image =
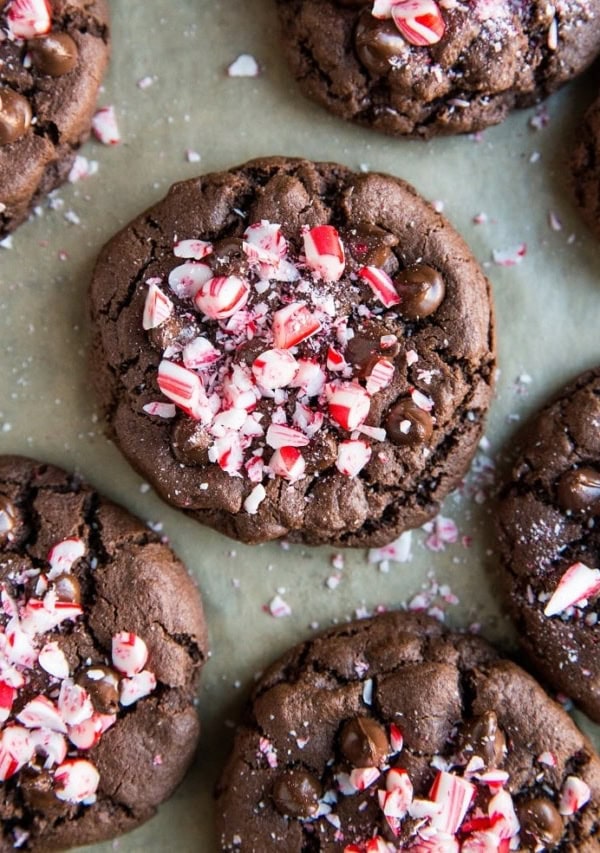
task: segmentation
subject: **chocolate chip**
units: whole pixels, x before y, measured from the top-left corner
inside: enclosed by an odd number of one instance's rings
[[[361,15],[356,26],[355,37],[355,48],[360,61],[372,74],[380,75],[388,73],[392,67],[389,61],[406,51],[407,43],[393,22],[375,19],[369,10],[365,10]]]
[[[178,420],[173,429],[171,440],[171,446],[174,456],[180,461],[191,464],[208,464],[208,448],[212,443],[212,439],[208,432],[196,421],[186,417]]]
[[[277,810],[283,815],[300,818],[308,818],[314,816],[318,809],[318,801],[322,794],[322,787],[319,781],[309,772],[302,770],[287,770],[278,777],[273,786],[272,797]]]
[[[116,714],[119,709],[119,684],[121,677],[114,669],[103,665],[94,665],[79,673],[76,678],[76,682],[88,691],[92,703],[97,713],[104,714]]]
[[[9,539],[15,525],[15,509],[12,503],[4,496],[0,495],[0,542],[4,542]]]
[[[380,342],[383,333],[380,326],[375,329],[357,333],[348,341],[344,354],[346,360],[357,368],[355,372],[357,376],[363,378],[368,375],[375,361],[379,358],[386,358],[392,361],[398,354],[400,347],[397,341],[388,346],[382,346]]]
[[[394,235],[377,226],[367,222],[362,222],[350,228],[342,229],[342,238],[346,251],[346,262],[347,268],[353,271],[357,271],[364,266],[374,266],[385,270],[388,274],[394,275],[398,268],[398,261],[391,248],[398,244],[398,238]]]
[[[437,310],[445,297],[445,284],[441,275],[436,269],[424,264],[419,264],[403,270],[394,280],[394,285],[401,299],[399,310],[402,315],[409,319],[416,319],[429,316]]]
[[[340,749],[345,758],[355,767],[379,767],[384,763],[390,751],[390,744],[384,728],[375,720],[365,717],[358,717],[345,723],[342,729],[340,737]]]
[[[68,573],[64,573],[57,576],[53,582],[55,591],[57,596],[60,601],[65,601],[79,604],[81,601],[81,588],[79,582],[76,577]]]
[[[7,145],[19,139],[27,132],[32,120],[32,113],[30,105],[26,98],[8,88],[2,88],[0,92],[0,145]]]
[[[430,440],[433,430],[433,421],[431,415],[426,411],[420,408],[409,398],[405,398],[394,405],[388,415],[384,425],[387,432],[387,436],[393,443],[404,446],[412,446],[426,443]]]
[[[521,841],[527,844],[541,844],[545,846],[555,846],[562,840],[564,832],[564,825],[561,817],[553,802],[546,798],[541,797],[517,804],[516,810],[521,827],[520,831]]]
[[[245,275],[248,270],[248,259],[243,249],[243,242],[242,238],[234,237],[230,237],[217,241],[213,246],[213,253],[204,259],[204,263],[207,263],[217,275]]]
[[[600,471],[588,466],[584,466],[567,472],[561,476],[557,489],[557,499],[562,509],[574,512],[583,512],[595,515],[600,513]]]
[[[78,56],[78,49],[76,43],[69,34],[62,32],[54,32],[42,37],[34,39],[28,42],[28,47],[35,67],[44,74],[54,77],[60,77],[72,71],[77,64]]]
[[[461,734],[459,746],[464,757],[468,760],[475,754],[484,761],[486,769],[497,768],[502,764],[506,753],[506,739],[498,724],[497,714],[493,711],[487,711],[483,715],[475,717],[464,725]]]

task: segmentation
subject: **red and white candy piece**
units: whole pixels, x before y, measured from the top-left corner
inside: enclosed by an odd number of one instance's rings
[[[324,420],[323,412],[315,411],[309,407],[297,401],[293,417],[293,423],[297,426],[311,439],[322,427]]]
[[[17,695],[17,691],[15,687],[12,686],[3,680],[0,680],[0,724],[6,721],[10,715],[14,701]]]
[[[395,754],[401,752],[403,748],[404,742],[403,734],[400,729],[396,724],[392,723],[390,726],[390,731],[389,736],[391,751]]]
[[[175,405],[156,401],[146,404],[142,407],[144,412],[152,416],[160,417],[164,419],[170,419],[176,416],[176,409]]]
[[[213,252],[213,244],[207,241],[196,239],[179,240],[174,244],[173,253],[176,257],[188,259],[200,260]]]
[[[276,475],[292,483],[296,482],[304,476],[306,464],[301,452],[295,446],[283,446],[274,451],[269,463],[269,469]]]
[[[209,367],[221,358],[221,353],[207,338],[201,337],[197,337],[185,346],[182,355],[184,365],[189,369],[198,370],[202,370]]]
[[[264,389],[271,390],[288,386],[294,379],[298,371],[298,365],[293,355],[284,349],[272,349],[264,352],[253,361],[252,372],[258,384]]]
[[[129,678],[123,679],[120,684],[120,696],[119,701],[121,705],[126,707],[131,705],[153,692],[156,688],[156,679],[155,674],[147,670],[143,670]]]
[[[15,38],[24,39],[31,39],[48,33],[51,29],[52,8],[48,0],[12,0],[7,11],[7,22],[11,33]]]
[[[66,733],[67,728],[63,719],[62,714],[52,701],[43,695],[38,695],[24,706],[20,713],[17,716],[17,720],[27,728],[43,728],[62,733]]]
[[[348,440],[340,443],[336,461],[336,467],[341,473],[350,478],[355,477],[363,469],[370,459],[372,453],[371,449],[364,441],[358,440]]]
[[[250,411],[256,407],[257,400],[260,396],[260,392],[253,382],[251,371],[244,365],[234,364],[230,374],[226,376],[223,381],[222,392],[223,398],[230,406]]]
[[[35,753],[33,744],[27,729],[20,726],[13,725],[5,728],[0,733],[0,781],[6,781],[32,759]]]
[[[200,287],[194,298],[195,307],[203,314],[210,319],[218,320],[230,317],[238,311],[244,308],[248,300],[250,287],[247,280],[239,276],[232,275],[212,278]]]
[[[68,733],[69,740],[77,749],[84,750],[89,750],[99,742],[103,731],[103,723],[100,715],[94,714],[92,717],[76,725],[69,726]]]
[[[69,538],[54,545],[50,550],[48,557],[48,561],[52,570],[48,574],[49,579],[53,579],[57,575],[70,572],[73,564],[85,554],[85,544],[81,539],[75,538]]]
[[[476,831],[465,839],[460,847],[461,853],[509,853],[510,847],[510,839],[499,839],[497,835],[492,831]]]
[[[41,728],[43,729],[35,729],[30,732],[30,741],[33,746],[36,753],[40,753],[46,757],[44,764],[46,769],[63,762],[67,753],[67,743],[65,738],[61,733]]]
[[[213,278],[213,273],[211,268],[205,264],[188,262],[176,267],[170,272],[168,279],[169,286],[176,296],[183,299],[188,298],[194,298],[202,286]]]
[[[84,688],[77,684],[71,679],[64,679],[61,684],[58,700],[58,710],[63,721],[69,725],[78,725],[93,716],[94,710],[88,691]]]
[[[490,799],[488,806],[488,815],[493,818],[500,818],[494,826],[494,832],[502,839],[509,839],[514,837],[519,833],[520,825],[514,806],[512,798],[508,791],[501,790]]]
[[[550,617],[558,614],[581,601],[597,596],[600,592],[600,569],[591,569],[581,562],[577,562],[570,566],[562,576],[557,587],[544,610],[544,615]]]
[[[158,385],[162,393],[188,414],[204,423],[212,418],[212,413],[206,413],[207,403],[203,386],[199,376],[179,364],[163,359],[159,365],[157,379]]]
[[[431,412],[434,406],[434,402],[431,397],[426,395],[417,389],[413,388],[411,391],[411,397],[416,406],[424,411]]]
[[[326,365],[328,370],[334,372],[341,372],[348,366],[344,356],[337,350],[333,347],[329,346],[326,359]]]
[[[237,433],[231,431],[221,436],[216,438],[213,444],[209,449],[208,453],[210,461],[218,464],[221,469],[232,476],[237,476],[243,465],[243,453],[245,445],[242,442],[241,436]]]
[[[243,505],[246,512],[250,515],[256,514],[260,505],[266,498],[266,490],[260,481],[257,482],[253,477],[250,468],[250,462],[245,465],[250,480],[257,483],[245,500]],[[263,470],[264,466],[262,460],[258,457],[252,457],[251,463],[255,459],[260,465],[260,479],[262,479]]]
[[[578,777],[573,776],[569,776],[565,781],[562,789],[559,804],[559,813],[564,816],[569,816],[574,814],[582,808],[590,799],[591,795],[591,791],[587,783]]]
[[[114,106],[110,105],[97,110],[92,119],[92,130],[96,138],[103,144],[113,146],[121,143],[121,137],[118,125]]]
[[[272,328],[275,348],[288,349],[299,344],[321,330],[321,323],[314,314],[310,312],[305,303],[301,302],[294,302],[279,310],[274,312]]]
[[[401,0],[392,6],[391,14],[397,28],[410,44],[417,46],[426,46],[433,45],[439,42],[445,33],[445,23],[438,3],[433,0]]]
[[[5,630],[6,646],[4,651],[9,663],[27,668],[32,668],[36,664],[38,656],[32,637],[29,633],[22,630],[23,622],[26,618],[26,613],[20,623],[16,618],[11,619],[7,625]],[[30,634],[42,633],[32,629]],[[43,602],[39,603],[43,610]]]
[[[358,791],[363,791],[369,787],[380,778],[381,772],[377,767],[365,767],[361,768],[354,768],[349,775],[350,784]]]
[[[369,414],[370,400],[368,393],[358,383],[348,382],[333,386],[329,386],[327,390],[329,417],[345,430],[352,431],[362,424]]]
[[[73,602],[57,600],[55,592],[51,590],[45,595],[44,600],[30,599],[23,608],[20,626],[24,634],[35,635],[42,634],[57,627],[65,621],[70,619],[74,620],[83,614],[82,606]],[[24,638],[16,631],[15,636],[15,646],[18,641],[22,645],[22,649],[25,653]],[[35,658],[37,659],[37,652]]]
[[[399,835],[401,821],[405,817],[413,799],[413,785],[407,772],[397,767],[388,772],[386,779],[386,791],[378,790],[379,804],[393,833]]]
[[[387,308],[400,303],[400,297],[394,286],[393,282],[389,275],[383,270],[373,266],[365,266],[359,272],[359,276],[368,283],[377,299]]]
[[[266,434],[266,441],[267,445],[275,449],[286,447],[290,447],[294,448],[303,447],[309,444],[309,438],[300,431],[282,424],[278,424],[272,423],[269,427]]]
[[[93,800],[97,790],[100,778],[98,771],[92,763],[83,759],[67,760],[57,768],[54,775],[55,789],[55,795],[61,800],[75,804]]]
[[[375,362],[371,371],[367,378],[366,387],[367,392],[372,395],[382,390],[388,386],[392,380],[395,370],[393,363],[382,357]]]
[[[287,242],[278,224],[270,223],[267,219],[249,226],[244,233],[245,240],[242,245],[245,253],[249,259],[270,265],[277,266],[282,258],[287,254]]]
[[[319,277],[328,282],[338,281],[343,274],[345,266],[345,257],[343,245],[336,229],[330,225],[321,225],[305,231],[303,235],[306,260],[307,266],[315,272]]]
[[[148,286],[144,309],[142,323],[143,328],[147,330],[155,328],[159,326],[169,318],[173,310],[173,302],[153,283]]]
[[[115,668],[129,677],[135,675],[143,670],[148,658],[148,650],[146,644],[142,638],[133,633],[122,631],[113,636],[112,641],[112,662]]]
[[[298,367],[298,372],[290,386],[300,388],[306,396],[311,397],[318,396],[324,391],[326,380],[326,375],[318,362],[312,359],[298,359],[297,363]]]
[[[431,819],[431,826],[443,832],[453,835],[457,832],[461,825],[476,793],[476,787],[471,783],[451,773],[439,770],[429,795],[431,800],[442,805],[442,811]]]

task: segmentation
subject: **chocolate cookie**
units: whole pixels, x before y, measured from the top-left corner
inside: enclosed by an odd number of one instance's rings
[[[429,137],[440,134],[473,132],[502,121],[511,109],[530,106],[584,70],[600,52],[600,0],[563,0],[559,3],[515,0],[374,0],[278,0],[283,38],[292,70],[305,93],[341,117],[395,135]]]
[[[583,125],[579,130],[578,141],[572,156],[571,166],[574,184],[575,198],[585,220],[596,236],[600,237],[600,96],[588,110],[584,118]]]
[[[157,806],[173,792],[192,759],[200,730],[193,704],[199,671],[206,657],[206,635],[201,600],[183,564],[140,521],[60,469],[20,457],[0,456],[0,701],[0,850],[50,851],[111,838],[136,827],[154,814]]]
[[[291,650],[265,673],[255,687],[243,724],[238,729],[232,754],[217,790],[218,827],[222,849],[243,853],[321,851],[351,853],[389,853],[400,850],[446,853],[485,851],[554,850],[591,853],[600,849],[600,759],[566,713],[545,694],[535,681],[512,662],[500,660],[484,640],[451,633],[434,620],[415,614],[392,613],[337,627]]]
[[[112,434],[127,457],[168,502],[207,524],[243,541],[258,542],[284,536],[313,543],[382,544],[436,514],[439,502],[461,478],[476,447],[490,399],[494,368],[494,343],[488,283],[463,241],[441,217],[403,181],[382,174],[357,175],[342,166],[272,157],[173,186],[167,197],[109,241],[97,262],[91,292],[94,328],[93,375]]]
[[[499,511],[502,559],[510,586],[511,605],[524,651],[549,684],[571,697],[596,721],[600,723],[600,662],[598,658],[600,596],[600,372],[600,368],[582,375],[532,421],[519,442],[519,454],[512,473],[512,480],[504,490]]]
[[[42,197],[67,179],[78,147],[88,137],[98,89],[108,58],[108,5],[103,0],[0,0],[0,239],[22,222]]]

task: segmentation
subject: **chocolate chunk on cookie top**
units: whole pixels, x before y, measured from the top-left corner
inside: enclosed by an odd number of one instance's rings
[[[511,605],[524,650],[547,683],[574,699],[595,721],[600,722],[600,663],[598,658],[600,599],[600,371],[600,367],[582,375],[534,418],[520,438],[518,454],[510,480],[503,491],[499,514],[499,526],[502,560],[510,590]]]
[[[43,196],[67,179],[78,147],[88,137],[98,89],[108,58],[108,6],[104,0],[8,0],[0,3],[0,239],[20,224]]]
[[[356,175],[342,166],[272,158],[174,186],[167,197],[108,243],[97,262],[91,293],[95,331],[93,374],[111,430],[124,453],[167,501],[217,529],[251,543],[284,536],[314,543],[383,544],[434,515],[440,500],[462,477],[479,439],[493,381],[494,339],[488,283],[462,240],[442,218],[404,182],[386,175]]]
[[[282,24],[282,37],[293,73],[305,93],[341,117],[391,134],[429,137],[439,134],[471,132],[501,122],[512,108],[530,106],[588,67],[600,51],[600,0],[564,0],[552,3],[540,0],[369,0],[277,0]]]
[[[142,523],[59,469],[23,458],[0,456],[0,778],[0,850],[50,851],[112,838],[146,821],[178,785],[193,756],[200,728],[193,705],[198,675],[206,656],[206,634],[200,598],[182,563]]]
[[[432,619],[411,614],[390,613],[333,629],[289,651],[262,676],[254,691],[217,791],[218,827],[222,850],[244,853],[323,851],[345,853],[391,853],[402,850],[426,853],[499,853],[510,850],[591,853],[598,850],[600,807],[600,759],[566,713],[519,667],[499,657],[479,638],[451,633]]]

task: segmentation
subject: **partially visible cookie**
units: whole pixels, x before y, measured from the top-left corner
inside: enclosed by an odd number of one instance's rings
[[[588,110],[584,117],[583,124],[578,133],[578,141],[572,156],[571,165],[574,184],[575,198],[583,216],[589,226],[596,235],[600,238],[600,96]]]
[[[78,148],[89,135],[98,90],[108,59],[108,6],[105,0],[0,0],[0,239],[20,224],[42,197],[67,179]]]
[[[199,732],[198,718],[193,705],[199,672],[207,656],[206,631],[200,597],[183,565],[160,539],[126,511],[101,497],[90,487],[57,468],[20,457],[0,456],[0,681],[0,850],[50,851],[111,838],[132,829],[152,816],[181,780],[193,757]]]
[[[110,429],[126,456],[168,502],[216,529],[250,543],[286,536],[311,543],[383,544],[436,514],[441,499],[460,481],[477,446],[493,390],[495,356],[493,313],[488,282],[463,240],[407,183],[386,174],[357,174],[340,165],[271,157],[175,185],[164,199],[110,240],[97,261],[91,292],[94,333],[92,373]]]
[[[503,491],[498,517],[503,564],[510,587],[510,600],[520,640],[527,655],[548,684],[575,700],[592,719],[600,723],[600,661],[598,657],[600,596],[600,371],[600,367],[582,375],[534,418],[519,441],[519,453],[509,482]]]
[[[512,109],[532,105],[584,70],[600,52],[600,0],[575,0],[519,2],[512,0],[374,0],[277,0],[282,24],[282,36],[292,71],[305,93],[341,117],[387,133],[427,138],[440,134],[471,132],[501,122]]]
[[[558,850],[571,853],[598,853],[600,842],[600,759],[566,713],[518,666],[500,658],[482,639],[452,633],[430,618],[413,614],[391,613],[337,627],[292,649],[266,672],[255,687],[217,793],[218,827],[222,850],[246,853],[325,851],[332,853],[389,853],[400,850],[442,853],[521,850]]]

